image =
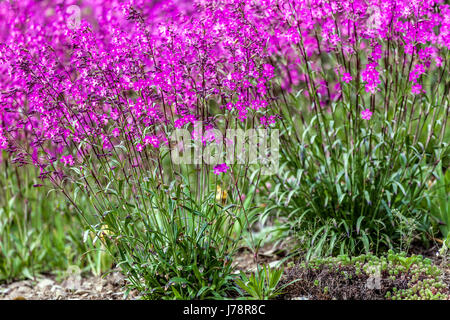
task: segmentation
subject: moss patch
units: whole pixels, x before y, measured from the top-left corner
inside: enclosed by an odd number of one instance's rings
[[[407,256],[403,253],[397,255],[391,251],[386,256],[378,257],[371,255],[362,255],[355,257],[343,256],[312,260],[308,263],[304,262],[295,266],[291,266],[285,270],[285,276],[280,285],[286,284],[294,280],[298,280],[285,289],[284,298],[289,299],[302,296],[306,296],[312,299],[329,300],[337,299],[348,300],[356,299],[367,300],[375,300],[390,299],[394,300],[415,299],[419,300],[450,299],[450,274],[448,265],[437,266],[429,259],[419,255]]]

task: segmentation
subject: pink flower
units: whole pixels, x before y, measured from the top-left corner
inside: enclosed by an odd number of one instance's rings
[[[214,168],[214,174],[219,175],[221,174],[219,173],[226,173],[229,168],[226,164],[227,163],[223,163],[223,164],[216,165]]]
[[[414,94],[418,94],[425,93],[425,90],[422,89],[422,85],[420,84],[416,84],[412,86],[411,91]]]
[[[351,75],[349,74],[351,73],[344,73],[342,77],[342,81],[346,83],[349,83],[353,79]]]
[[[362,111],[361,114],[362,119],[369,120],[370,120],[373,113],[368,109],[366,109]]]
[[[274,76],[274,67],[272,65],[268,64],[264,64],[263,67],[263,76],[270,79],[271,78]]]
[[[171,127],[190,129],[196,120],[222,127],[221,120],[258,120],[258,125],[268,127],[278,119],[276,101],[284,92],[278,90],[279,81],[282,89],[291,92],[294,88],[316,86],[315,95],[320,95],[320,106],[328,108],[331,102],[348,99],[341,92],[341,84],[363,81],[366,92],[374,94],[381,90],[381,81],[389,83],[392,78],[387,67],[378,60],[400,53],[398,63],[402,71],[412,68],[406,75],[410,82],[412,95],[424,93],[420,80],[429,70],[440,74],[443,67],[448,65],[446,52],[450,44],[448,19],[450,8],[443,0],[409,1],[387,0],[382,2],[373,0],[311,1],[258,1],[230,0],[208,1],[174,0],[164,1],[78,1],[84,14],[80,25],[75,29],[62,22],[67,16],[65,10],[55,9],[54,3],[63,1],[24,1],[0,1],[0,148],[19,155],[24,150],[16,150],[14,140],[20,139],[18,145],[36,149],[36,143],[54,146],[57,164],[63,154],[76,154],[66,147],[101,137],[104,150],[113,149],[110,138],[127,138],[141,152],[150,145],[158,149],[168,143],[162,131],[170,132]],[[329,68],[338,74],[338,81],[330,83],[300,72],[299,64],[311,66],[311,72],[319,76]],[[353,56],[366,57],[358,63],[360,77],[356,78],[356,71],[334,62],[341,54],[343,59],[353,60]],[[31,157],[35,165],[47,165],[54,155],[38,156]],[[195,138],[206,144],[220,138],[200,132]],[[320,51],[330,55],[332,63],[321,63]],[[150,132],[157,137],[141,135],[144,128],[158,128]],[[304,90],[307,105],[317,100]],[[373,114],[369,111],[362,111],[362,118],[368,120]],[[20,110],[25,102],[31,117]],[[299,42],[304,42],[304,52],[298,52]],[[71,164],[70,158],[62,158],[62,163]],[[46,92],[55,93],[53,99]],[[96,28],[89,26],[94,20]],[[385,46],[389,40],[393,46]]]
[[[116,128],[112,130],[112,133],[113,137],[118,137],[120,134],[120,129],[118,128]]]
[[[416,64],[418,65],[415,65],[414,70],[411,71],[409,77],[409,81],[416,83],[419,77],[424,73],[425,73],[425,69],[424,65],[420,64]]]
[[[366,82],[365,88],[367,93],[375,93],[378,85],[382,82],[379,78],[379,73],[377,69],[376,70],[377,64],[375,63],[368,63],[366,66],[365,70],[362,71],[361,76],[362,80]]]
[[[151,144],[153,147],[158,148],[160,143],[157,137],[153,135],[149,136],[146,136],[143,140],[145,145]]]
[[[265,116],[261,116],[260,118],[260,122],[263,126],[267,127],[271,125],[272,124],[276,123],[276,116],[272,115],[268,117]]]
[[[73,155],[65,155],[67,156],[62,156],[60,160],[65,166],[73,166],[74,164],[74,160],[72,156]]]

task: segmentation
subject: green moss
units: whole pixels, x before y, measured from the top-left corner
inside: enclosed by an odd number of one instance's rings
[[[383,283],[403,283],[403,287],[406,280],[406,287],[399,288],[395,287],[389,288],[384,295],[384,299],[397,300],[423,300],[450,299],[449,284],[444,282],[444,272],[437,266],[433,264],[432,260],[419,255],[407,256],[405,252],[397,253],[389,251],[386,256],[379,257],[372,255],[362,255],[354,257],[350,257],[346,255],[341,255],[337,257],[331,257],[314,260],[302,267],[304,268],[316,271],[326,268],[333,271],[339,277],[350,280],[354,277],[359,278],[380,277]],[[321,289],[324,294],[333,294],[328,286]],[[319,280],[314,280],[314,286],[320,286]],[[348,266],[354,267],[354,272],[349,272]]]

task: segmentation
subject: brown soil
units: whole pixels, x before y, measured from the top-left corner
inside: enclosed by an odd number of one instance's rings
[[[257,263],[261,265],[266,264],[271,266],[276,266],[283,262],[284,265],[285,261],[282,260],[286,257],[287,253],[285,249],[278,246],[267,245],[259,249],[257,256],[248,248],[241,248],[234,259],[234,264],[237,270],[247,272],[252,272],[256,270]]]
[[[364,274],[357,275],[351,266],[340,268],[338,272],[325,267],[314,270],[301,268],[294,266],[285,270],[281,285],[294,281],[297,281],[285,289],[285,294],[278,298],[283,299],[303,300],[310,299],[352,299],[373,300],[384,299],[385,294],[394,287],[398,289],[407,288],[407,280],[398,279],[393,281],[383,276],[381,282],[381,289],[367,289],[368,276]],[[73,274],[58,282],[55,276],[42,276],[35,280],[26,280],[0,285],[0,300],[22,299],[31,300],[110,300],[139,299],[138,292],[132,291],[125,299],[126,281],[119,271],[114,271],[103,277],[89,276],[82,277],[78,274]],[[286,257],[286,251],[279,247],[265,246],[258,251],[258,263],[274,266],[278,265]],[[235,258],[236,270],[248,273],[257,269],[254,255],[248,248],[242,248]],[[415,248],[413,252],[433,259],[435,264],[439,265],[442,261],[435,256],[438,246],[430,249]],[[450,285],[450,269],[446,266],[444,274],[444,281]],[[326,286],[329,291],[324,290]]]
[[[57,281],[55,276],[42,276],[35,280],[26,280],[0,285],[0,300],[22,299],[32,300],[125,300],[125,280],[123,276],[118,270],[103,277],[89,276],[81,276],[77,273],[68,276],[62,281]],[[248,248],[242,248],[235,258],[235,264],[238,271],[251,272],[256,269],[256,265],[253,253]],[[260,249],[258,256],[258,263],[269,264],[274,264],[280,261],[286,253],[278,247],[266,246]],[[126,299],[136,299],[140,297],[137,292],[132,291]]]
[[[316,300],[384,300],[386,293],[395,287],[399,290],[404,289],[408,289],[408,280],[402,277],[392,280],[386,271],[381,274],[378,290],[370,288],[370,280],[368,275],[364,273],[356,274],[354,266],[340,266],[338,270],[329,267],[325,265],[315,269],[309,268],[302,268],[297,265],[289,269],[285,269],[284,276],[280,284],[283,285],[294,282],[286,288],[284,294],[278,298],[283,299],[298,299],[298,297],[305,297]],[[436,245],[430,248],[413,247],[410,254],[421,255],[432,260],[434,265],[439,267],[442,272],[441,280],[446,284],[450,293],[450,265],[448,260],[444,261],[441,256],[436,255],[440,247]]]
[[[326,266],[323,268],[319,268],[318,270],[304,269],[296,267],[286,270],[284,279],[282,284],[286,284],[294,280],[298,281],[289,286],[286,290],[286,294],[281,298],[290,299],[301,296],[305,296],[311,299],[326,300],[382,300],[388,291],[390,291],[395,287],[398,289],[408,289],[407,280],[403,279],[390,280],[386,274],[381,281],[381,289],[369,289],[367,285],[369,278],[366,274],[356,275],[354,267],[350,266],[346,267],[342,267],[337,271]]]
[[[125,282],[124,278],[119,272],[115,271],[102,278],[93,276],[86,277],[82,277],[78,274],[71,275],[62,281],[58,282],[54,276],[42,277],[36,280],[25,280],[2,285],[0,287],[0,300],[82,300],[121,300],[125,299]],[[136,299],[138,294],[132,291],[126,299]]]

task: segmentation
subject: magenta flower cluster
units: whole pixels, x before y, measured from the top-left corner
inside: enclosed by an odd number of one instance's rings
[[[58,160],[69,166],[75,165],[92,148],[98,155],[108,151],[121,142],[130,143],[139,153],[168,143],[168,128],[185,128],[199,120],[213,128],[218,115],[265,126],[273,125],[277,119],[278,90],[290,91],[296,86],[308,83],[310,77],[299,68],[308,61],[313,70],[319,68],[318,55],[322,52],[335,52],[347,59],[356,51],[366,52],[368,59],[358,75],[346,65],[341,66],[342,73],[333,80],[314,80],[323,99],[339,99],[341,85],[360,80],[368,93],[377,94],[382,78],[379,62],[390,51],[385,42],[398,42],[414,65],[409,77],[413,94],[423,92],[420,82],[422,75],[432,68],[442,67],[442,50],[448,49],[450,42],[450,7],[441,0],[363,0],[243,0],[151,1],[139,0],[39,1],[0,1],[0,148],[15,154],[16,162],[23,163],[30,161],[43,168]],[[66,9],[72,5],[79,5],[80,25],[73,24],[73,12]],[[362,118],[370,120],[371,113],[366,112]],[[93,139],[100,139],[102,143],[99,147]],[[217,173],[226,171],[218,168]]]
[[[229,167],[226,163],[221,163],[223,164],[216,165],[214,168],[214,174],[219,175],[222,173],[226,173],[228,171]]]

